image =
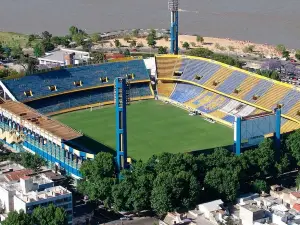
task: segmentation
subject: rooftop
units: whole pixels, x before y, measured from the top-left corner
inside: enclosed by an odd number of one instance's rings
[[[76,54],[79,54],[86,55],[87,58],[89,55],[89,53],[87,52],[70,49],[66,49],[62,48],[46,53],[46,55],[44,56],[39,58],[40,60],[44,60],[56,62],[64,63],[64,55],[66,54],[75,53],[74,59],[75,58],[76,60]]]
[[[199,207],[201,206],[206,208],[206,209],[210,211],[214,211],[218,210],[223,203],[223,201],[219,199],[220,200],[217,200],[205,203],[199,205]]]
[[[30,124],[34,127],[38,127],[63,140],[71,140],[79,137],[83,135],[73,129],[57,121],[43,115],[39,113],[33,109],[21,103],[13,101],[8,101],[0,105],[0,109],[5,110],[16,116],[21,118],[21,120],[25,121]]]
[[[264,210],[260,208],[256,205],[249,204],[245,205],[239,207],[244,208],[252,212],[257,212],[262,210]]]
[[[16,197],[22,200],[23,202],[28,203],[45,199],[49,199],[54,197],[62,195],[71,194],[71,192],[61,186],[57,186],[49,188],[48,188],[43,191],[38,192],[32,191],[25,194],[20,192],[19,191],[16,195]]]
[[[27,177],[27,175],[31,174],[33,171],[29,169],[23,169],[21,170],[20,170],[9,172],[5,174],[5,180],[9,182],[19,181],[21,179],[19,178],[23,178]]]

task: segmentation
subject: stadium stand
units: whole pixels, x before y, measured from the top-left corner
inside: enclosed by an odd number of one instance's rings
[[[286,121],[282,125],[283,132],[288,132],[299,127],[300,121],[300,102],[299,104],[300,91],[292,86],[276,81],[230,66],[208,59],[198,57],[186,56],[170,56],[157,56],[156,61],[161,63],[168,62],[168,72],[164,71],[161,77],[160,68],[157,64],[158,90],[158,94],[166,96],[173,100],[184,104],[189,108],[197,109],[202,112],[231,123],[234,121],[234,116],[246,116],[273,110],[278,107],[282,110],[283,117]],[[177,57],[181,59],[181,66],[179,70],[182,74],[178,76],[173,76],[171,61],[178,67],[179,60],[173,59]],[[161,86],[160,78],[164,78],[164,83],[169,81],[165,78],[169,78],[173,83],[165,93],[164,86]],[[181,79],[177,82],[176,83],[176,79]]]
[[[114,99],[113,86],[109,86],[111,87],[106,87],[77,92],[69,93],[62,95],[55,96],[44,99],[34,100],[36,101],[27,102],[26,104],[42,113],[47,114],[51,114],[69,111],[75,110],[79,108],[86,108],[98,103],[102,103],[104,104],[109,103],[113,103]],[[137,83],[130,85],[130,96],[131,100],[138,100],[144,97],[153,98],[152,94],[149,87],[149,83]]]
[[[177,57],[157,57],[156,60],[157,71],[157,75],[160,77],[169,78],[173,76],[174,72],[175,71],[179,71],[181,67],[181,62],[180,64],[181,59]],[[160,84],[156,87],[158,87],[158,94],[159,92],[162,96],[169,97],[173,91],[175,86],[175,83],[171,82],[166,82],[158,81]]]
[[[91,88],[103,86],[108,84],[113,85],[114,79],[115,77],[124,76],[128,74],[134,74],[134,80],[149,80],[148,72],[143,61],[144,60],[131,60],[131,61],[108,63],[103,64],[69,68],[38,74],[23,77],[18,79],[6,80],[1,81],[15,97],[18,101],[25,102],[32,101],[32,100],[73,91],[83,90]],[[51,89],[52,85],[56,88]],[[27,92],[32,93],[27,95]]]

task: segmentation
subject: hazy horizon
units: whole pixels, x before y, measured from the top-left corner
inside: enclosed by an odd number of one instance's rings
[[[128,0],[124,1],[116,0],[64,0],[63,3],[58,0],[0,0],[0,30],[24,33],[40,33],[45,30],[57,35],[67,33],[70,26],[73,25],[77,26],[89,33],[98,32],[104,32],[121,29],[142,28],[168,28],[170,19],[167,4],[167,0]],[[284,1],[276,0],[254,0],[250,1],[246,0],[229,0],[225,1],[217,0],[180,0],[180,33],[197,34],[204,36],[220,37],[237,39],[242,40],[250,40],[254,42],[274,44],[284,44],[293,48],[300,48],[300,29],[298,9],[300,8],[300,1],[294,0],[288,0]]]

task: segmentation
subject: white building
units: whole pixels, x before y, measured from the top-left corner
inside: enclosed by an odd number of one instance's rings
[[[213,212],[214,212],[221,209],[222,204],[223,206],[223,201],[219,199],[220,200],[217,200],[205,203],[198,205],[198,210],[202,213],[204,214],[205,218],[209,219],[210,217],[210,213]]]
[[[62,48],[49,52],[45,53],[45,56],[38,58],[40,66],[41,65],[45,65],[50,67],[59,66],[74,65],[86,62],[88,62],[90,58],[90,53],[88,52],[70,49]]]
[[[269,213],[265,210],[260,208],[255,205],[247,204],[249,205],[240,206],[240,208],[239,217],[242,222],[242,225],[252,225],[256,222],[261,222],[263,225],[266,221],[267,223],[270,219],[268,218],[270,217]]]
[[[7,213],[14,210],[18,211],[22,210],[26,213],[32,213],[33,209],[39,206],[44,207],[48,206],[49,204],[53,204],[56,206],[64,208],[68,216],[68,220],[69,224],[72,224],[73,207],[72,202],[72,193],[66,189],[60,186],[54,186],[53,182],[49,179],[43,176],[34,179],[30,177],[25,177],[20,179],[20,182],[16,182],[12,183],[4,182],[0,183],[0,198],[2,210],[4,215],[0,216],[4,219]]]

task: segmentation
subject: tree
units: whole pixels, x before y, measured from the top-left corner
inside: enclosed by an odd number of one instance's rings
[[[35,35],[34,34],[30,34],[28,37],[28,41],[31,42],[35,40]]]
[[[79,29],[77,27],[73,26],[72,25],[69,29],[69,33],[71,37],[78,33],[79,31]]]
[[[136,47],[137,43],[136,40],[132,40],[130,43],[130,47],[132,48]]]
[[[15,211],[9,212],[7,218],[2,222],[0,223],[3,225],[35,225],[32,220],[31,215],[24,213],[24,212],[22,209],[19,213]]]
[[[50,42],[52,41],[49,40],[42,40],[41,44],[42,44],[44,51],[47,52],[54,50],[55,48],[54,44]]]
[[[92,34],[90,38],[91,38],[92,42],[96,43],[101,40],[101,38],[99,34],[95,33],[93,34]]]
[[[299,190],[300,186],[300,175],[298,172],[297,178],[296,176],[295,182],[297,190]]]
[[[41,170],[42,166],[44,166],[46,165],[46,161],[44,159],[37,155],[36,154],[34,155],[30,153],[26,152],[22,152],[21,154],[20,152],[20,158],[15,158],[15,160],[19,160],[20,159],[19,163],[26,168],[32,169],[35,172],[37,172]]]
[[[190,44],[192,47],[196,47],[196,43],[195,42],[191,42]]]
[[[191,173],[184,171],[178,172],[180,173],[175,174],[171,172],[165,172],[159,173],[155,180],[154,179],[153,188],[151,194],[151,205],[154,211],[159,215],[165,214],[165,213],[183,208],[187,209],[195,205],[199,195],[200,186],[195,176]]]
[[[276,46],[276,50],[281,53],[285,51],[286,51],[286,47],[284,45],[280,44],[279,44]]]
[[[55,45],[56,46],[63,44],[62,43],[62,38],[58,36],[53,36],[51,39],[51,43]]]
[[[297,165],[300,166],[300,150],[299,152],[300,146],[300,130],[298,130],[293,133],[289,135],[286,141],[286,144],[288,149],[297,162]]]
[[[243,52],[246,53],[252,53],[254,50],[255,46],[253,45],[248,45],[250,46],[246,46],[243,48]]]
[[[296,50],[296,52],[295,56],[297,60],[300,60],[300,50]]]
[[[117,39],[115,39],[114,42],[116,48],[120,48],[121,46],[121,44],[119,40]]]
[[[182,45],[182,47],[186,49],[187,51],[190,47],[190,46],[188,42],[184,42]]]
[[[41,36],[43,40],[45,40],[50,41],[50,40],[52,36],[53,35],[48,32],[48,31],[44,31],[44,33],[43,31]]]
[[[13,58],[17,59],[21,57],[23,54],[22,48],[21,48],[19,44],[16,45],[11,48],[11,52],[10,54]]]
[[[197,35],[196,37],[196,41],[199,43],[200,41],[202,45],[204,42],[204,38],[201,36]]]
[[[167,54],[168,47],[167,49],[167,47],[159,46],[158,49],[158,54]]]
[[[63,37],[61,37],[61,45],[65,46],[63,47],[68,47],[70,43],[70,38],[67,36]]]
[[[139,38],[139,29],[134,29],[132,33],[133,36],[137,38],[138,36]]]
[[[151,35],[147,37],[147,42],[148,46],[149,46],[153,48],[155,47],[156,43],[155,38]]]
[[[282,53],[282,57],[288,59],[290,58],[290,52],[286,50],[285,49]]]
[[[214,53],[208,49],[204,48],[194,48],[196,49],[192,49],[186,54],[193,56],[208,58],[210,58]]]
[[[77,33],[73,35],[72,38],[73,41],[76,42],[77,45],[79,46],[83,45],[85,38],[85,36],[81,33]]]
[[[40,206],[34,209],[32,215],[32,219],[35,225],[67,225],[68,223],[67,219],[67,215],[63,208],[56,207],[52,204],[48,205],[50,206],[44,207],[40,207]]]
[[[254,191],[259,193],[263,192],[267,192],[268,191],[268,187],[266,181],[264,180],[260,180],[258,179],[254,181],[253,184],[253,189]]]
[[[34,49],[34,56],[36,57],[40,57],[44,55],[44,49],[41,43],[37,43],[34,47],[33,51]]]
[[[129,49],[125,49],[124,54],[125,57],[129,57],[131,55]]]
[[[115,182],[115,163],[113,155],[109,153],[103,152],[98,153],[93,161],[86,161],[81,165],[80,171],[83,177],[78,186],[78,190],[82,193],[89,196],[90,200],[99,200],[104,201],[107,205],[111,205],[111,195],[112,187]]]
[[[104,62],[105,58],[105,56],[103,52],[92,52],[91,55],[91,62],[94,64],[98,64]]]
[[[236,199],[239,187],[239,183],[238,174],[234,171],[222,168],[217,167],[208,172],[207,171],[204,182],[205,189],[206,187],[211,195],[215,196],[219,196],[223,199],[227,201],[233,201]]]

